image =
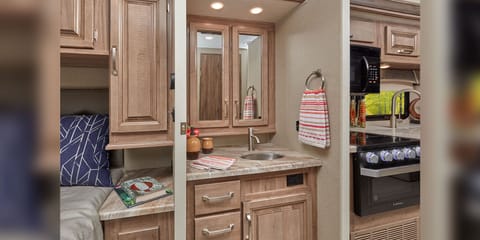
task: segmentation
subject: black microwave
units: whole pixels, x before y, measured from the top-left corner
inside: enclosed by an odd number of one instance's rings
[[[370,93],[380,93],[380,48],[356,45],[351,45],[350,50],[350,92],[353,93],[365,94]]]

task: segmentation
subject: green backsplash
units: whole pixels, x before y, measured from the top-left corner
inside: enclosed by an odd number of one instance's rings
[[[368,94],[365,96],[366,104],[366,112],[367,116],[390,115],[391,113],[391,100],[393,95],[396,91],[382,91],[378,94]],[[405,94],[403,93],[397,98],[396,114],[404,114],[405,112],[404,106],[405,98]]]

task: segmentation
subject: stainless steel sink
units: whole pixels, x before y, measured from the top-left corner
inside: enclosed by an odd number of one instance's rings
[[[284,155],[279,154],[271,152],[256,152],[252,153],[248,153],[241,156],[240,157],[244,159],[253,160],[271,160],[278,159],[284,157]]]

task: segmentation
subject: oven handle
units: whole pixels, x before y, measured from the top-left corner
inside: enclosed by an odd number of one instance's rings
[[[360,170],[360,175],[370,177],[377,178],[396,175],[400,174],[411,173],[420,171],[420,164],[413,164],[411,165],[407,165],[395,167],[380,169],[370,169],[361,167]]]

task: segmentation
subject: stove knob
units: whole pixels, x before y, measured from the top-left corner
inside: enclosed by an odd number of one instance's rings
[[[414,149],[417,156],[418,157],[422,156],[421,155],[421,147],[420,146],[416,146]]]
[[[416,158],[416,154],[415,151],[410,148],[403,148],[402,152],[403,151],[405,155],[405,158],[409,159],[413,159]]]
[[[385,151],[385,150],[380,152],[380,160],[383,162],[392,162],[393,160],[393,156],[389,151]]]
[[[367,152],[365,155],[365,161],[370,164],[378,164],[379,159],[377,154],[371,152]]]
[[[397,149],[393,149],[395,150],[392,150],[393,159],[396,161],[403,161],[405,157],[405,154],[401,151]]]

